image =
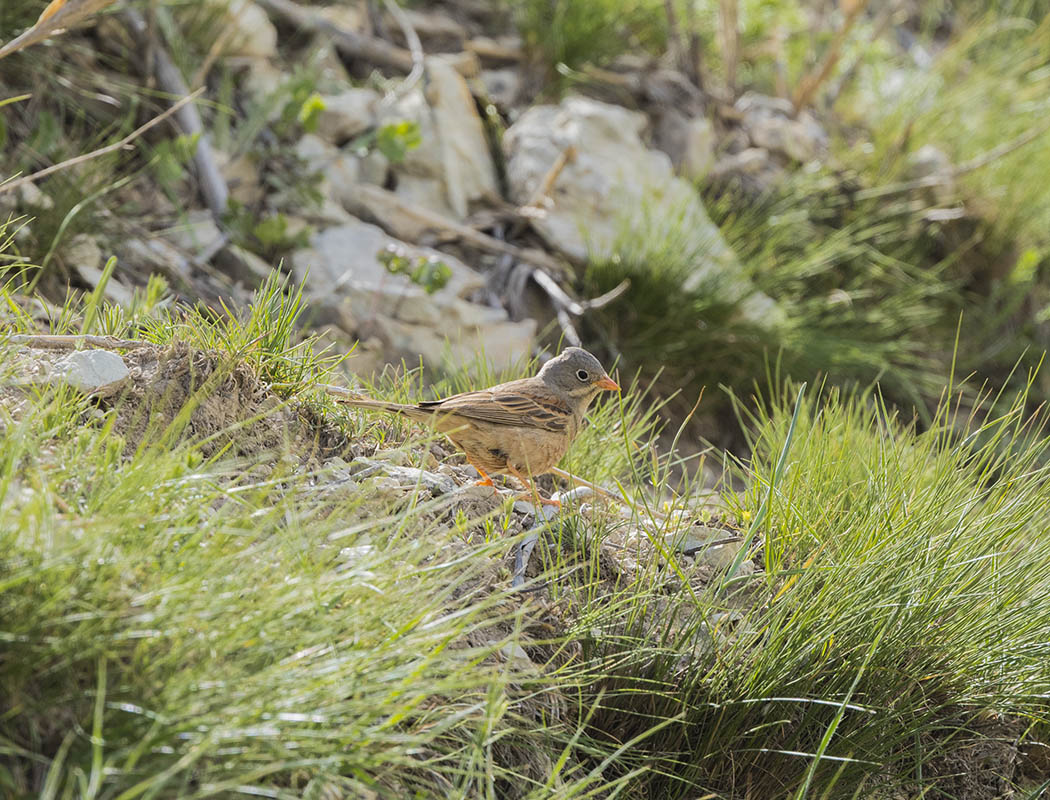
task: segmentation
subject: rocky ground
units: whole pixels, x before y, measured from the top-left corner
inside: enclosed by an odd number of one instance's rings
[[[788,102],[750,92],[729,105],[698,89],[687,77],[652,58],[624,58],[558,103],[537,98],[532,66],[509,22],[466,3],[405,10],[403,27],[386,15],[381,21],[396,43],[403,30],[419,34],[423,53],[385,45],[411,72],[407,77],[381,74],[391,63],[368,64],[368,52],[353,51],[344,41],[348,32],[360,37],[370,24],[364,4],[327,7],[245,1],[222,12],[222,58],[237,74],[230,105],[276,129],[300,78],[290,66],[311,58],[316,77],[315,118],[297,131],[280,133],[295,178],[312,186],[308,201],[290,187],[256,142],[240,147],[204,129],[198,145],[196,171],[212,163],[220,195],[258,217],[280,218],[284,267],[306,287],[315,322],[361,344],[349,367],[362,372],[403,358],[436,367],[460,364],[480,351],[498,368],[520,362],[542,343],[579,340],[574,320],[588,308],[561,290],[588,259],[613,256],[628,238],[687,235],[675,245],[696,254],[694,282],[716,281],[742,303],[747,318],[771,327],[784,318],[776,303],[752,287],[694,190],[695,182],[707,179],[747,186],[755,194],[768,189],[789,167],[822,157],[828,137],[812,114],[795,115]],[[78,233],[63,243],[56,256],[74,283],[93,289],[110,253],[119,260],[105,291],[110,300],[127,303],[150,274],[160,272],[184,298],[244,298],[275,263],[249,251],[231,230],[226,208],[207,208],[206,196],[180,184],[180,208],[166,203],[154,176],[143,176],[115,190],[110,206],[132,209],[131,217],[104,214],[102,230]],[[441,264],[451,273],[437,286],[425,286],[380,264],[380,253],[392,253],[411,264]],[[2,198],[11,213],[45,214],[55,201],[31,182]],[[99,21],[96,36],[110,48],[134,35],[130,20],[115,14]],[[411,142],[399,152],[377,146],[377,137],[394,135],[399,126],[411,128]]]

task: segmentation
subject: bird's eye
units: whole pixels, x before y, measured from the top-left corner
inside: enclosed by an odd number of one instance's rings
[[[581,369],[576,372],[577,377],[580,381],[585,382],[589,379],[589,373],[585,370]]]

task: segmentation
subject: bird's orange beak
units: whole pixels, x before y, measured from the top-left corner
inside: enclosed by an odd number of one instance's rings
[[[620,391],[620,386],[609,377],[606,375],[599,380],[594,384],[599,388],[603,390],[614,391]]]

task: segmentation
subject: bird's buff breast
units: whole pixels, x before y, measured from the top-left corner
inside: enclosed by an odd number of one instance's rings
[[[558,463],[567,450],[572,438],[569,432],[555,432],[533,428],[523,428],[473,421],[467,426],[447,426],[453,430],[442,430],[477,466],[490,473],[508,472],[508,466],[529,476],[539,475],[548,471]]]

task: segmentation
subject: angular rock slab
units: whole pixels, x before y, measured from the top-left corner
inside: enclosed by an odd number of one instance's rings
[[[413,246],[389,236],[378,227],[356,219],[313,235],[310,248],[295,252],[290,259],[297,279],[305,284],[313,304],[335,310],[343,319],[347,329],[356,333],[369,328],[388,345],[387,358],[414,361],[420,355],[429,366],[461,366],[481,354],[498,369],[506,368],[530,355],[536,325],[534,321],[511,322],[503,309],[484,306],[468,301],[468,297],[484,285],[483,277],[460,260],[430,248]],[[430,295],[406,277],[389,273],[376,257],[391,245],[410,259],[424,258],[441,260],[453,273],[445,286]]]
[[[393,167],[399,178],[398,192],[406,191],[412,200],[424,202],[434,210],[460,220],[467,216],[471,202],[500,196],[496,174],[481,119],[466,81],[447,57],[430,56],[425,59],[426,78],[420,85],[392,104],[381,105],[377,111],[380,124],[409,120],[419,125],[421,138],[420,146],[409,151],[402,163]]]
[[[643,114],[587,98],[570,96],[557,105],[534,106],[526,111],[503,135],[508,180],[514,202],[528,204],[562,153],[572,145],[576,154],[555,179],[546,213],[531,221],[548,245],[577,262],[626,255],[644,260],[647,246],[672,247],[685,253],[695,265],[684,289],[694,289],[714,280],[729,295],[750,298],[748,316],[771,321],[782,316],[769,298],[753,290],[737,258],[707,214],[692,183],[676,176],[668,154],[647,147],[641,137],[649,121]]]

